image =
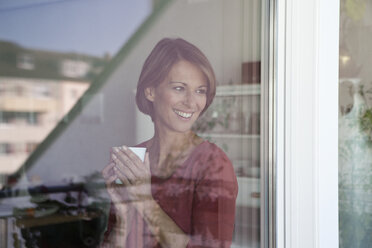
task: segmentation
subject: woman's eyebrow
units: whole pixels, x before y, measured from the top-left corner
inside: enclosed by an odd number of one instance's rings
[[[185,86],[188,86],[187,83],[176,81],[170,81],[169,84],[181,84]],[[208,88],[208,85],[206,84],[204,84],[197,87],[200,88],[204,87]]]
[[[169,84],[184,84],[182,85],[187,86],[187,84],[183,82],[175,81],[170,81]]]

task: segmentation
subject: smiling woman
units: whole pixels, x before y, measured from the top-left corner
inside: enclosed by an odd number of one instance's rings
[[[137,105],[141,111],[151,116],[154,124],[155,134],[151,139],[137,146],[148,148],[144,163],[126,146],[112,150],[111,161],[102,172],[112,201],[111,213],[103,247],[119,246],[134,247],[201,247],[230,247],[234,230],[235,203],[238,189],[237,180],[231,162],[220,148],[196,135],[190,128],[211,103],[216,91],[215,76],[209,61],[197,47],[182,39],[166,39],[160,41],[155,47],[144,64],[137,87]],[[124,183],[118,186],[115,182],[118,178]]]
[[[156,127],[163,128],[161,127],[167,128],[171,131],[185,132],[190,130],[192,125],[196,120],[205,107],[207,98],[206,96],[207,88],[203,73],[195,66],[189,62],[182,60],[175,64],[169,73],[169,75],[159,86],[146,88],[145,92],[147,100],[152,101],[154,112],[152,114]]]

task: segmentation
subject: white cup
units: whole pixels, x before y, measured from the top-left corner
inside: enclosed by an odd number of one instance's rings
[[[139,157],[142,162],[144,162],[145,157],[146,149],[145,147],[128,147],[129,149]],[[115,182],[117,184],[123,184],[121,180],[120,179],[116,179]]]
[[[131,151],[135,153],[141,160],[143,163],[145,158],[146,149],[145,147],[128,147]]]

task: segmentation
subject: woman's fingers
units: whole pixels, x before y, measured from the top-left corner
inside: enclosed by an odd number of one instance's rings
[[[115,183],[116,178],[117,180],[117,176],[115,175],[110,176],[108,179],[107,179],[105,183],[106,183],[106,187],[108,188],[112,188],[112,187]]]
[[[115,163],[115,165],[113,168],[114,173],[118,176],[119,179],[124,179],[122,180],[125,185],[128,185],[133,184],[134,181],[136,181],[136,177],[130,169],[129,167],[124,165],[121,160],[119,160],[117,156],[114,154],[112,154],[112,157]]]
[[[127,150],[116,148],[114,148],[113,151],[114,153],[117,157],[120,162],[121,160],[122,165],[130,170],[132,174],[136,177],[140,177],[144,175],[143,174],[139,168],[143,167],[143,163],[138,157],[138,156],[128,149]],[[124,169],[120,166],[117,166],[121,169]]]
[[[132,184],[133,184],[133,180],[135,179],[131,178],[130,178],[121,171],[116,167],[114,167],[115,174],[117,175],[117,179],[118,178],[122,181],[124,185],[129,186]]]
[[[127,176],[124,173],[120,172],[117,168],[117,164],[114,162],[112,162],[106,166],[102,171],[103,178],[105,179],[106,188],[107,187],[117,186],[116,180],[119,178],[124,184],[125,185],[131,184],[130,183]]]
[[[136,166],[140,166],[143,163],[141,159],[131,150],[127,147],[126,146],[122,146],[121,149],[121,151],[127,155],[133,162]]]
[[[145,154],[144,163],[147,168],[150,168],[149,153],[150,152],[146,152]]]
[[[133,152],[128,148],[126,147],[119,148],[115,146],[112,150],[111,158],[115,165],[112,168],[113,174],[117,175],[118,178],[123,181],[123,184],[127,186],[133,186],[137,185],[148,184],[151,179],[151,175],[149,163],[149,154],[147,153],[145,154],[145,158],[144,162]]]
[[[112,174],[113,176],[113,168],[115,165],[116,164],[112,162],[110,163],[106,166],[105,167],[102,171],[101,173],[103,177],[105,180],[109,178]]]
[[[145,199],[151,196],[151,175],[149,163],[149,154],[146,152],[144,162],[135,154],[127,148],[127,150],[115,148],[113,148],[111,154],[111,162],[102,170],[102,174],[105,178],[106,186],[111,198],[114,202],[123,203]],[[117,178],[121,180],[123,184],[117,184],[116,182]]]

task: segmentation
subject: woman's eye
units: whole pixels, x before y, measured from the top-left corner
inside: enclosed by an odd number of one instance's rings
[[[207,92],[207,90],[205,89],[199,89],[198,88],[197,93],[202,94],[206,94]]]
[[[181,91],[185,88],[181,86],[177,86],[173,88],[173,89],[177,91]]]

